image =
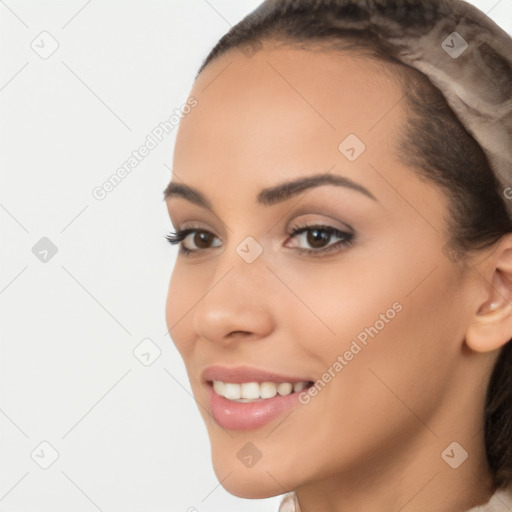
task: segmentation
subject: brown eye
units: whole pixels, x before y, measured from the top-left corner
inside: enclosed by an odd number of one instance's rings
[[[208,231],[195,228],[189,228],[181,230],[179,228],[176,232],[168,234],[165,238],[172,244],[179,244],[180,250],[183,254],[187,255],[197,251],[200,251],[211,247],[210,243],[216,237]],[[191,248],[187,247],[187,243],[191,243],[196,246]]]
[[[292,239],[298,238],[300,244],[295,247],[299,252],[314,256],[316,255],[320,256],[325,254],[334,253],[353,244],[354,240],[355,234],[339,230],[331,226],[325,226],[319,225],[317,226],[306,226],[295,228],[289,234]],[[330,243],[333,238],[340,240],[335,243]],[[301,247],[300,242],[305,243],[307,247]],[[288,248],[292,246],[287,244]]]
[[[324,229],[310,229],[307,235],[307,242],[311,247],[318,248],[323,248],[324,244],[329,242],[332,235],[333,234]]]
[[[193,236],[193,241],[196,246],[200,248],[208,248],[211,241],[214,237],[213,234],[206,231],[196,231],[194,238]]]
[[[299,252],[314,256],[318,256],[332,254],[350,246],[354,243],[355,237],[355,233],[344,232],[331,226],[306,226],[296,229],[289,233],[291,239],[299,238],[303,233],[307,234],[302,240],[311,248],[294,247]],[[185,255],[190,255],[211,248],[218,247],[221,243],[211,244],[217,237],[212,233],[206,230],[195,228],[190,228],[181,230],[166,236],[167,240],[172,244],[180,244],[180,251]],[[332,238],[338,238],[338,242],[334,244],[330,243]],[[187,241],[192,243],[193,247],[187,247]],[[285,246],[290,247],[287,242]]]

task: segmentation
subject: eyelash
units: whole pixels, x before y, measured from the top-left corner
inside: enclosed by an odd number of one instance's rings
[[[337,244],[330,245],[325,248],[313,250],[309,249],[298,249],[299,252],[320,257],[327,253],[332,254],[354,244],[354,234],[338,230],[332,226],[318,225],[304,225],[302,226],[295,226],[290,233],[286,233],[291,237],[295,237],[304,232],[318,230],[326,232],[331,236],[333,235],[341,239]],[[192,227],[182,230],[179,229],[165,236],[165,237],[171,245],[180,244],[180,252],[186,256],[191,256],[193,252],[194,254],[205,249],[188,249],[183,246],[182,242],[189,234],[197,232],[210,233],[209,231],[199,228]]]

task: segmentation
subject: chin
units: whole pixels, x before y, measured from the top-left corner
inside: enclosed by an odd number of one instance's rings
[[[284,469],[277,464],[268,463],[261,459],[252,467],[246,467],[236,456],[236,452],[233,457],[220,449],[217,454],[213,448],[212,453],[212,462],[214,471],[218,480],[226,491],[231,494],[238,497],[248,499],[263,499],[281,495],[292,489],[290,479],[282,473]]]
[[[240,498],[249,499],[264,499],[283,494],[287,491],[280,486],[267,472],[263,475],[252,474],[249,472],[243,474],[234,472],[227,477],[225,473],[223,482],[218,474],[217,477],[226,491],[232,495]]]

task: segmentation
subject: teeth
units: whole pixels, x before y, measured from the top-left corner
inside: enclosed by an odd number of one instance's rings
[[[244,383],[240,385],[241,390],[241,394],[240,398],[249,399],[256,399],[260,398],[260,386],[255,381],[250,383]]]
[[[280,395],[285,396],[291,393],[293,389],[293,385],[290,383],[279,383],[277,387],[277,393]]]
[[[240,399],[241,397],[241,387],[239,384],[225,383],[224,385],[224,389],[223,393],[225,397],[226,398],[231,400]]]
[[[213,381],[213,385],[214,391],[218,394],[222,396],[223,394],[224,387],[224,383],[220,381]]]
[[[277,395],[277,384],[270,382],[263,382],[260,386],[260,396],[264,399],[271,398]]]
[[[285,396],[295,392],[300,391],[306,388],[308,383],[307,381],[293,383],[281,383],[265,382],[261,383],[253,382],[244,383],[240,384],[236,383],[227,383],[220,381],[213,381],[213,388],[216,393],[230,400],[241,402],[246,402],[259,401],[263,399],[271,398],[277,395]]]
[[[307,382],[303,381],[294,384],[293,389],[294,392],[300,391],[306,388],[307,386]]]

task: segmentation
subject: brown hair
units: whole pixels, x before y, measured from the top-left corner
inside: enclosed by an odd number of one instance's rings
[[[396,60],[382,33],[358,22],[369,19],[372,11],[384,14],[391,23],[399,23],[420,34],[438,22],[448,4],[442,0],[266,0],[264,13],[259,9],[247,16],[222,37],[203,61],[196,78],[211,61],[231,49],[257,50],[265,42],[303,49],[336,50],[355,52],[383,64],[382,70],[398,79],[402,85],[408,118],[397,149],[402,158],[417,171],[418,175],[442,187],[449,200],[449,254],[463,255],[468,252],[486,249],[512,230],[512,222],[508,215],[499,183],[483,150],[453,112],[440,90],[423,73]],[[484,413],[485,445],[488,463],[494,478],[495,487],[504,487],[512,484],[512,343],[507,343],[501,350],[488,385]],[[353,28],[340,28],[335,19],[341,17],[353,23]]]

